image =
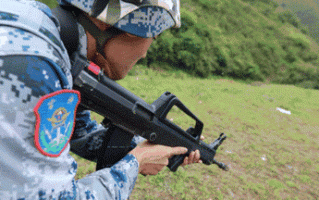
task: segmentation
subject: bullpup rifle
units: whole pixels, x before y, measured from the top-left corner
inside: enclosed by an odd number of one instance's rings
[[[205,165],[216,164],[220,168],[227,171],[228,169],[227,165],[219,162],[214,159],[217,149],[227,137],[223,132],[212,144],[207,144],[200,140],[203,128],[203,124],[173,93],[166,92],[151,104],[146,103],[145,101],[132,93],[109,78],[105,76],[102,70],[96,65],[87,61],[85,62],[81,59],[73,59],[82,63],[73,63],[77,66],[81,66],[78,71],[72,74],[77,74],[74,80],[75,89],[79,90],[81,94],[81,105],[105,117],[102,124],[111,124],[127,134],[131,138],[136,134],[148,140],[149,142],[173,147],[178,146],[186,147],[189,151],[184,155],[177,155],[170,158],[168,167],[171,171],[175,172],[182,163],[184,159],[191,151],[200,150],[200,158]],[[166,118],[167,114],[171,110],[173,106],[176,106],[196,122],[195,127],[190,127],[186,131]],[[98,163],[97,170],[106,166]],[[117,158],[110,164],[113,164],[122,158]],[[106,157],[110,152],[101,155]],[[118,136],[117,140],[122,138]]]

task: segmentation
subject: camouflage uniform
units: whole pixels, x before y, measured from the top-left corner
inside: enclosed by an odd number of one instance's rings
[[[74,179],[77,169],[77,162],[69,155],[70,147],[81,156],[91,160],[96,160],[96,150],[101,146],[102,138],[106,131],[94,121],[90,121],[90,113],[78,107],[79,100],[79,94],[72,89],[72,81],[70,61],[65,48],[60,38],[58,31],[59,23],[52,15],[50,9],[42,3],[31,1],[0,0],[0,129],[0,199],[127,199],[133,189],[138,173],[138,163],[135,157],[129,154],[112,167],[97,171],[79,180]],[[86,55],[86,37],[83,29],[79,26],[80,34],[81,32],[79,51]]]

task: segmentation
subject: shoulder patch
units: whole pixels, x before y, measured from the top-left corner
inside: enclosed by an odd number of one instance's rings
[[[61,90],[46,95],[41,97],[34,109],[34,111],[36,118],[36,122],[34,140],[36,148],[40,151],[43,155],[53,157],[58,157],[63,151],[66,147],[69,142],[73,132],[74,126],[77,107],[80,102],[80,93],[75,90]]]

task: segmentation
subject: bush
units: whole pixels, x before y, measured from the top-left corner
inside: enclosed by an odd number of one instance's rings
[[[299,18],[292,13],[292,12],[287,10],[287,11],[282,12],[278,14],[278,19],[283,23],[288,23],[292,25],[297,28],[300,26],[300,22]]]

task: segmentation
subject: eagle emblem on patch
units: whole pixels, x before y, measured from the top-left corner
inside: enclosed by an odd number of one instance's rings
[[[36,123],[34,139],[36,148],[44,155],[52,157],[58,157],[63,151],[66,147],[69,142],[73,132],[75,120],[76,111],[77,107],[80,102],[80,93],[75,90],[61,90],[41,97],[34,109],[34,112],[36,116]]]

